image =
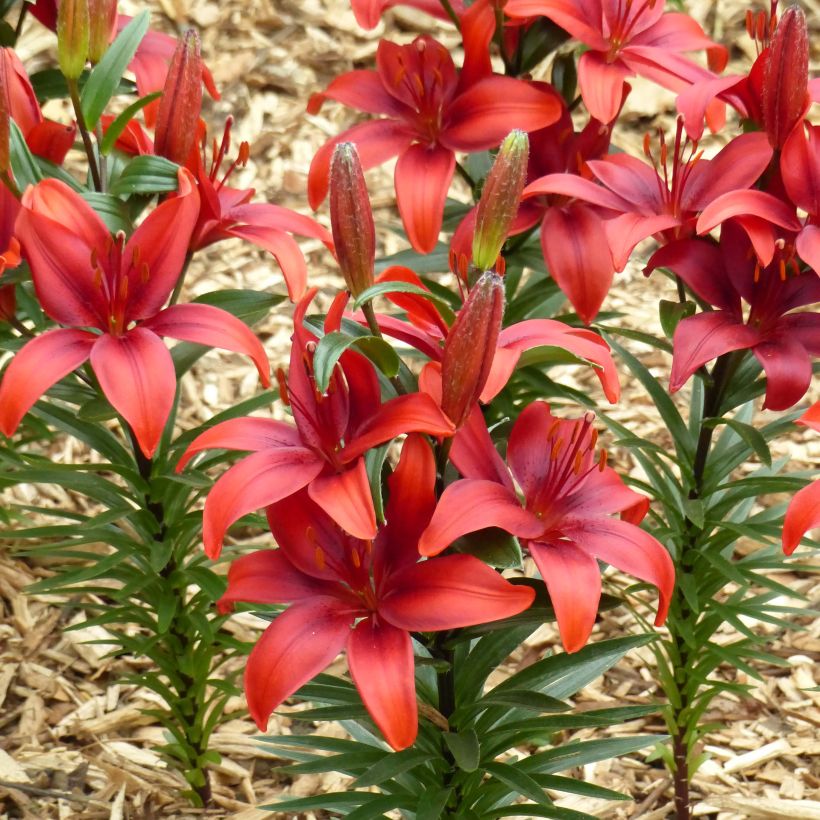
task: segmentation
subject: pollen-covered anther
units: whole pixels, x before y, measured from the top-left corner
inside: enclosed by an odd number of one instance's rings
[[[139,268],[140,274],[140,280],[142,284],[146,284],[149,280],[150,276],[150,270],[148,265],[146,262],[142,262]]]
[[[361,558],[358,551],[355,547],[351,547],[350,551],[351,561],[355,568],[358,569],[361,567]]]
[[[319,570],[324,570],[326,566],[326,561],[325,554],[321,547],[317,545],[314,549],[314,561],[316,565]]]
[[[286,374],[283,367],[278,367],[275,372],[275,376],[278,386],[280,399],[285,406],[290,406],[290,400]]]
[[[608,457],[608,454],[606,450],[602,448],[599,453],[598,466],[599,471],[602,472],[606,469]]]

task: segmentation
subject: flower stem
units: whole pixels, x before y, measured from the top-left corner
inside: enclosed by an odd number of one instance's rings
[[[99,152],[98,157],[99,161],[100,181],[100,191],[104,193],[107,189],[107,157],[101,152]],[[103,133],[101,124],[98,122],[95,128],[95,136],[98,147],[102,144],[103,138]]]
[[[461,25],[460,20],[453,7],[450,0],[440,0],[443,9],[450,18],[459,32],[461,29]]]
[[[362,305],[362,312],[366,320],[371,333],[376,337],[380,339],[384,338],[379,326],[376,315],[371,303],[369,301]],[[398,376],[390,376],[389,381],[398,395],[402,395],[408,393]]]
[[[103,189],[102,182],[93,144],[85,122],[79,92],[79,87],[77,81],[73,79],[68,79],[67,82],[69,93],[87,157],[95,189],[101,193]]]
[[[180,296],[193,254],[190,250],[186,255],[183,266],[170,298],[169,306],[176,304]]]

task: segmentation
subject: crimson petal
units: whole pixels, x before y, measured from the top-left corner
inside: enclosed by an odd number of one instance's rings
[[[142,451],[148,458],[152,457],[158,445],[173,404],[176,390],[176,377],[172,358],[166,346],[156,334],[137,326],[122,336],[103,335],[97,339],[91,352],[91,364],[104,393],[114,408],[121,414],[132,429]]]
[[[327,597],[316,600],[296,603],[275,619],[262,635],[248,657],[244,680],[246,696],[251,716],[261,731],[266,731],[269,716],[282,702],[329,665],[345,646],[353,621],[353,615],[347,606]]]
[[[767,381],[764,409],[779,410],[789,409],[803,397],[811,384],[812,370],[811,358],[803,345],[793,337],[782,334],[774,338],[763,341],[754,348],[754,354],[766,373]]]
[[[377,526],[371,491],[364,460],[360,458],[352,467],[340,473],[321,476],[310,483],[308,490],[311,499],[329,515],[345,531],[357,538],[368,540],[375,538],[377,531]]]
[[[242,321],[226,311],[211,305],[199,304],[179,304],[168,307],[143,323],[142,327],[149,329],[158,335],[232,351],[250,356],[256,366],[263,385],[267,388],[270,384],[268,359],[260,341],[249,327]]]
[[[411,640],[408,633],[372,616],[358,623],[348,641],[348,663],[351,675],[369,713],[391,747],[397,751],[407,748],[414,743],[418,729],[418,710],[415,691],[414,660]]]
[[[619,114],[625,80],[632,74],[619,59],[609,63],[601,52],[587,51],[581,57],[578,63],[578,82],[583,100],[591,116],[605,124],[612,122]]]
[[[89,356],[97,337],[88,332],[72,329],[55,329],[46,332],[25,344],[12,360],[5,372],[0,389],[0,430],[7,436],[12,436],[26,413],[42,394],[54,384],[84,362]]]
[[[820,526],[820,480],[817,480],[797,492],[787,508],[782,535],[782,545],[785,555],[791,555],[807,532]]]

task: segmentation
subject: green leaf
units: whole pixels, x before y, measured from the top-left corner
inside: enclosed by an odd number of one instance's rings
[[[486,772],[512,789],[517,793],[531,800],[538,805],[551,807],[552,803],[537,782],[527,774],[515,766],[498,762],[487,762],[483,767]]]
[[[22,133],[14,120],[9,119],[10,130],[9,141],[10,161],[13,177],[21,191],[30,185],[33,185],[43,179],[43,175],[28,147]]]
[[[217,307],[224,310],[240,319],[247,324],[251,325],[266,317],[272,309],[284,301],[286,297],[284,295],[268,293],[249,289],[229,289],[202,294],[191,301]]]
[[[449,312],[450,308],[447,301],[426,289],[409,282],[397,281],[384,281],[371,286],[361,293],[352,304],[352,310],[358,310],[365,304],[377,297],[392,293],[412,293],[423,297],[435,302],[438,306],[443,307]]]
[[[162,95],[162,91],[157,91],[146,95],[140,98],[129,106],[114,119],[105,132],[100,148],[101,154],[108,155],[113,149],[117,140],[130,122],[136,115],[142,109]]]
[[[148,29],[149,21],[149,11],[143,10],[129,22],[116,38],[97,65],[93,68],[81,93],[81,109],[87,128],[93,131],[110,99],[115,93],[124,72],[131,61],[140,43]]]
[[[352,785],[358,788],[379,785],[419,765],[426,763],[430,758],[429,752],[420,751],[411,747],[399,752],[389,753],[381,760],[373,765],[369,766],[368,770],[355,779]]]
[[[664,300],[660,300],[659,307],[660,322],[664,333],[670,340],[673,336],[676,328],[679,322],[683,319],[693,315],[698,307],[695,303],[690,301],[680,302]]]
[[[474,556],[489,565],[500,569],[520,567],[522,560],[522,553],[520,545],[516,538],[500,528],[490,527],[465,535],[452,544],[452,548],[458,552]]]
[[[443,788],[434,790],[428,790],[423,793],[416,807],[416,820],[440,820],[441,814],[449,799],[452,792],[452,788]]]
[[[449,732],[443,733],[443,738],[453,757],[457,766],[465,772],[472,772],[478,769],[480,758],[480,747],[478,737],[475,731],[470,729],[457,733]]]
[[[365,455],[365,466],[372,495],[377,522],[385,522],[382,474],[384,463],[390,446],[389,443],[370,450]]]
[[[739,435],[765,465],[772,466],[771,454],[766,439],[763,434],[752,426],[732,418],[709,418],[703,421],[704,427],[714,428],[720,425],[725,425],[729,427]]]
[[[369,358],[386,375],[392,377],[398,373],[400,362],[398,355],[391,345],[383,339],[372,336],[366,336],[355,338],[339,332],[332,332],[321,338],[316,348],[313,361],[316,388],[323,393],[328,389],[329,382],[336,364],[345,351],[352,347],[356,347]]]
[[[42,103],[51,99],[62,99],[70,96],[65,78],[57,68],[49,68],[31,74],[29,78],[38,100]],[[121,79],[115,91],[116,95],[131,94],[136,93],[136,85],[133,81]],[[78,86],[82,91],[91,72],[85,69],[78,79]]]
[[[539,773],[552,773],[631,753],[666,739],[669,736],[659,735],[646,735],[634,737],[614,738],[569,743],[557,748],[534,754],[518,763],[520,768],[530,774]]]
[[[133,228],[125,203],[120,199],[112,194],[86,190],[82,190],[81,195],[85,201],[89,203],[94,210],[98,214],[112,234],[122,231],[127,235],[131,233]]]
[[[178,190],[178,166],[164,157],[145,155],[136,157],[127,164],[119,176],[110,186],[110,193],[118,196],[138,193],[143,194],[166,193]]]
[[[523,708],[540,712],[563,712],[568,710],[572,707],[563,701],[536,691],[514,689],[500,692],[491,691],[480,700],[478,705],[488,704],[509,706]]]

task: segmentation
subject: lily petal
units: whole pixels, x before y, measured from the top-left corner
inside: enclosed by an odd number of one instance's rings
[[[811,358],[803,345],[792,337],[781,334],[775,338],[763,341],[754,348],[754,354],[766,373],[767,384],[764,409],[779,410],[789,409],[805,395],[811,383],[812,371]]]
[[[324,462],[308,449],[296,447],[284,447],[255,452],[230,468],[217,480],[206,499],[203,518],[203,539],[206,555],[213,559],[218,558],[222,547],[224,536],[229,526],[247,513],[263,508],[293,494],[313,480],[323,470]]]
[[[260,731],[266,731],[270,715],[282,702],[329,665],[344,647],[348,639],[354,616],[347,606],[332,599],[324,598],[295,604],[278,616],[262,635],[248,657],[244,682],[249,711]]]
[[[625,80],[633,73],[619,59],[609,63],[601,52],[587,51],[582,54],[578,64],[578,82],[583,100],[591,116],[605,124],[612,122],[619,114]]]
[[[587,643],[596,619],[601,591],[601,578],[597,560],[572,543],[561,541],[552,543],[530,542],[528,548],[546,584],[555,613],[563,646],[568,653],[577,652]]]
[[[401,154],[395,168],[395,187],[398,207],[410,243],[420,253],[429,253],[435,247],[441,228],[445,200],[451,183],[455,167],[455,157],[452,151],[442,146],[427,147],[416,143]]]
[[[431,559],[405,568],[391,578],[390,586],[379,603],[379,614],[396,626],[409,631],[433,631],[459,628],[510,617],[527,609],[534,599],[534,591],[531,587],[511,584],[498,573],[480,560],[468,555],[450,555]]]
[[[369,713],[391,747],[397,751],[410,747],[416,739],[418,728],[418,710],[415,690],[414,659],[411,641],[407,632],[372,616],[360,622],[353,631],[348,642],[348,664],[352,678]]]
[[[820,526],[820,480],[817,480],[797,492],[787,508],[782,536],[782,545],[785,555],[791,555],[807,532]]]
[[[0,385],[0,431],[7,436],[12,435],[27,412],[46,390],[87,360],[98,337],[85,331],[61,328],[48,331],[26,343],[10,362]]]
[[[266,387],[270,386],[270,368],[265,350],[257,337],[245,323],[226,311],[211,305],[189,303],[170,306],[146,321],[141,326],[151,330],[158,335],[219,348],[247,355],[252,359],[257,368],[262,384]]]
[[[441,497],[428,527],[422,535],[419,544],[419,552],[426,556],[437,555],[462,536],[492,526],[499,527],[512,534],[528,538],[536,538],[544,532],[544,525],[534,514],[524,509],[512,491],[494,481],[464,479],[455,482],[447,487]]]
[[[311,499],[319,506],[347,532],[357,538],[368,540],[375,538],[377,531],[377,525],[371,491],[364,460],[360,458],[351,467],[337,474],[325,475],[315,479],[309,484],[308,491]]]
[[[166,346],[156,334],[144,328],[136,327],[121,336],[101,335],[95,343],[90,356],[92,366],[105,396],[131,427],[142,451],[148,458],[152,457],[158,445],[173,404],[176,388],[176,379],[173,362]]]

